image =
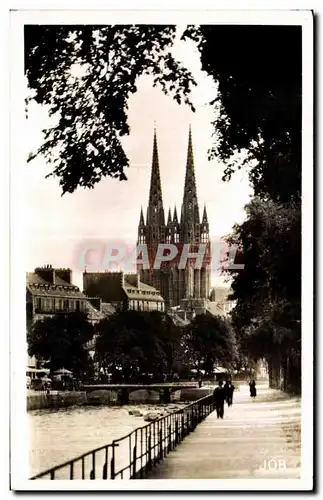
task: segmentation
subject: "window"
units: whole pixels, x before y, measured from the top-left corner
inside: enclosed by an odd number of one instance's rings
[[[179,234],[176,232],[174,235],[174,241],[175,243],[179,243]]]
[[[35,306],[36,310],[41,310],[42,306],[42,299],[39,297],[36,298],[36,302]]]
[[[69,301],[65,299],[63,302],[63,308],[64,310],[68,310],[69,308]]]
[[[76,302],[76,311],[80,311],[80,302],[78,299]]]
[[[45,299],[44,310],[46,311],[50,311],[51,309],[52,304],[51,303],[51,299],[47,298]]]

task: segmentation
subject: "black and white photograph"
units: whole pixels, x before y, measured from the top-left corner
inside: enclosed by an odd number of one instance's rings
[[[10,335],[11,391],[11,488],[18,491],[113,490],[313,490],[313,278],[311,267],[313,236],[313,14],[312,10],[251,11],[173,11],[17,10],[11,12],[10,47],[11,302]]]

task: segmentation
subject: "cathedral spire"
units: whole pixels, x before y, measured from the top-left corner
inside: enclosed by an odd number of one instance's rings
[[[208,220],[206,208],[206,206],[204,203],[204,208],[202,220],[202,224],[208,224]]]
[[[185,179],[184,192],[181,214],[182,235],[184,243],[196,241],[200,238],[200,220],[196,186],[193,150],[191,128],[190,126],[189,132]]]
[[[145,225],[143,211],[142,207],[141,206],[140,216],[139,227],[144,227]]]
[[[162,194],[160,174],[158,152],[156,129],[154,129],[153,150],[152,165],[150,186],[149,201],[147,212],[147,224],[153,224],[157,225],[160,224],[164,225],[164,214],[162,198]]]
[[[192,140],[191,125],[189,128],[188,150],[187,152],[186,173],[185,177],[184,198],[184,204],[186,200],[191,200],[197,196],[196,193],[195,171],[194,162],[193,147]]]
[[[171,224],[172,223],[171,210],[169,207],[168,216],[167,225]]]

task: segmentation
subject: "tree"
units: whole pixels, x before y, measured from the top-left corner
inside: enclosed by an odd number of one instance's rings
[[[192,360],[199,372],[202,368],[208,373],[213,373],[215,363],[226,367],[230,367],[237,354],[234,332],[228,320],[220,317],[207,314],[202,314],[195,317],[187,328],[186,344]]]
[[[202,69],[218,83],[218,94],[213,102],[214,110],[214,133],[216,140],[211,151],[211,157],[215,156],[226,163],[224,179],[229,180],[235,169],[246,165],[250,171],[250,178],[256,194],[262,197],[270,197],[276,201],[285,202],[293,198],[299,201],[301,193],[301,150],[302,110],[302,27],[298,26],[202,25],[204,26],[189,26],[182,37],[196,40],[201,56]],[[235,154],[238,152],[246,152],[245,160]]]
[[[126,380],[139,378],[144,374],[150,373],[157,377],[172,370],[176,364],[176,353],[180,346],[180,330],[175,326],[167,315],[156,311],[152,312],[136,311],[127,311],[114,314],[109,320],[103,320],[97,325],[96,358],[100,366],[107,373],[112,373],[112,378],[117,379],[120,371]]]
[[[190,91],[195,82],[191,74],[173,58],[170,51],[175,38],[176,26],[142,26],[25,26],[25,69],[32,100],[49,106],[49,114],[59,116],[57,125],[45,131],[45,139],[37,154],[43,154],[54,167],[51,174],[59,177],[63,192],[72,192],[79,186],[92,187],[106,175],[124,180],[128,161],[119,139],[130,131],[127,122],[127,98],[136,91],[137,78],[143,74],[152,74],[155,83],[180,103],[184,102],[192,106],[189,100]],[[214,107],[214,133],[216,140],[211,150],[211,158],[215,155],[226,163],[224,179],[229,180],[234,170],[245,165],[250,168],[250,179],[257,195],[270,196],[277,201],[286,202],[292,197],[299,200],[301,191],[301,148],[302,38],[300,26],[241,26],[205,25],[188,27],[181,38],[195,40],[201,55],[202,68],[218,85],[218,94],[212,103]],[[235,159],[237,151],[248,153],[245,159]],[[81,66],[78,74],[74,68]]]
[[[90,368],[91,361],[86,344],[93,338],[93,326],[87,320],[86,314],[79,312],[48,317],[38,321],[33,325],[30,331],[27,335],[28,349],[29,355],[45,361],[49,364],[50,371],[54,371],[63,367],[72,371],[74,375],[79,376]]]
[[[300,329],[301,315],[301,214],[297,203],[278,204],[270,200],[264,201],[256,198],[246,207],[247,219],[242,225],[236,225],[233,232],[228,238],[228,243],[237,245],[243,258],[244,269],[226,271],[233,277],[231,298],[237,302],[232,314],[232,320],[238,334],[238,341],[242,353],[255,359],[266,358],[273,373],[272,386],[279,386],[281,364],[286,365],[288,359],[292,358],[298,360],[293,366],[294,374],[294,385],[300,387],[300,362],[301,334]],[[292,385],[291,367],[286,368],[285,385]]]
[[[136,84],[138,77],[144,74],[153,74],[153,84],[174,97],[178,103],[185,102],[193,108],[188,98],[190,87],[195,83],[190,72],[174,59],[170,51],[176,34],[176,26],[149,25],[81,26],[43,26],[27,25],[25,29],[25,71],[31,95],[27,100],[34,99],[37,103],[49,106],[49,115],[57,118],[57,123],[44,131],[44,141],[38,151],[29,157],[29,161],[41,153],[54,168],[50,174],[59,178],[63,193],[72,192],[79,186],[91,188],[105,176],[109,176],[122,180],[126,180],[126,171],[129,163],[119,138],[130,132],[127,120],[127,102],[130,95],[136,92]]]

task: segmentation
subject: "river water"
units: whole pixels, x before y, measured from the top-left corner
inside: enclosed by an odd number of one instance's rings
[[[133,430],[146,424],[143,417],[134,416],[129,414],[129,410],[139,409],[144,413],[150,409],[159,408],[153,405],[130,405],[121,407],[113,406],[90,406],[63,408],[55,410],[51,409],[36,410],[28,412],[30,442],[29,447],[29,471],[30,477],[101,446],[111,443],[115,439],[122,437]]]

